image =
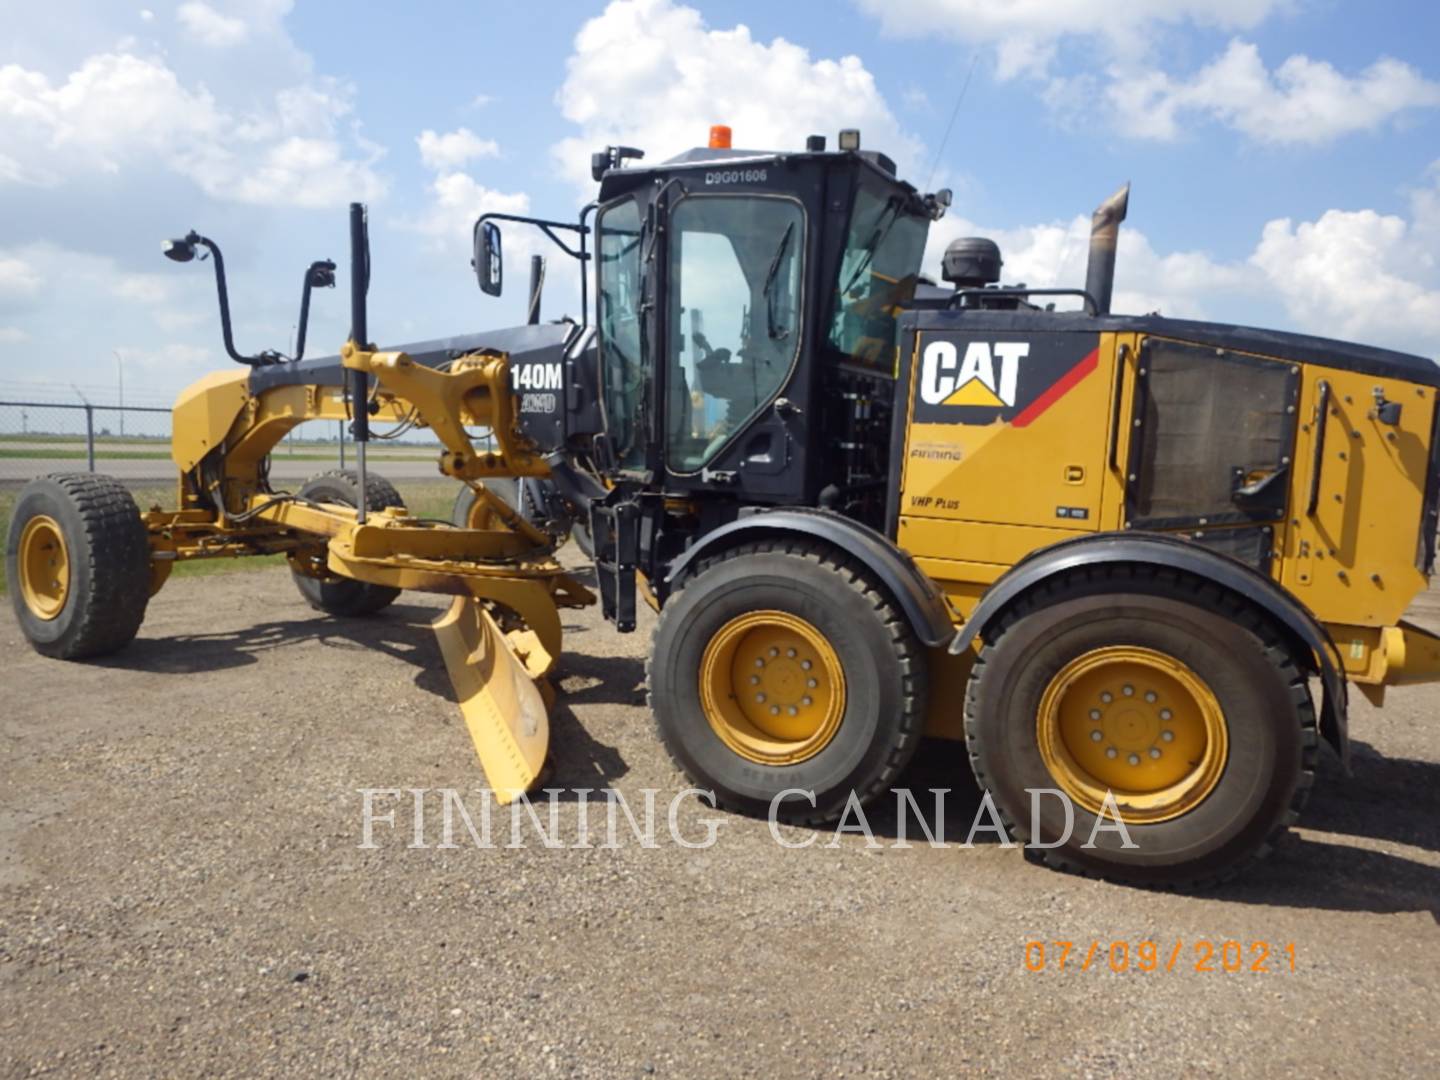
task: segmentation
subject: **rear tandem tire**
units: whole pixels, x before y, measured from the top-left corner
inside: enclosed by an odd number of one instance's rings
[[[39,654],[60,659],[80,659],[102,656],[117,651],[133,639],[143,621],[150,594],[150,565],[148,535],[133,497],[123,485],[106,475],[67,472],[33,480],[22,489],[13,511],[6,546],[6,571],[13,608],[22,632]]]
[[[1131,567],[1071,576],[1025,595],[988,630],[966,694],[965,723],[969,755],[979,786],[989,792],[1012,837],[1030,846],[1026,855],[1057,868],[1139,886],[1203,887],[1229,878],[1265,854],[1299,814],[1313,782],[1318,740],[1307,680],[1275,626],[1245,600],[1193,577]],[[1100,815],[1084,806],[1111,790],[1134,848],[1125,848],[1108,809],[1092,848],[1085,846]],[[1051,795],[1034,796],[1040,812],[1032,823],[1031,791],[1056,789],[1071,797],[1075,827],[1063,844],[1063,803]]]
[[[840,817],[853,797],[863,804],[886,791],[917,748],[925,717],[927,682],[923,651],[904,616],[858,565],[831,548],[802,539],[743,545],[703,562],[664,606],[654,636],[648,667],[649,699],[660,739],[677,766],[726,808],[796,823],[819,823]],[[786,790],[813,793],[814,800],[793,794],[777,804],[773,801]]]
[[[348,617],[372,614],[394,602],[402,590],[338,576],[318,579],[292,570],[293,579],[302,596],[312,607],[328,614]],[[359,501],[359,475],[353,470],[334,470],[312,478],[303,485],[298,493],[302,498],[354,507]],[[369,509],[405,506],[403,499],[391,483],[379,475],[366,471],[366,504]]]

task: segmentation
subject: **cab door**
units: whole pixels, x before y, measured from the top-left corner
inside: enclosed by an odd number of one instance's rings
[[[786,391],[798,369],[802,351],[807,222],[801,201],[784,195],[746,194],[689,195],[675,202],[668,216],[664,374],[664,464],[669,488],[713,487],[716,482],[733,484],[747,496],[795,499],[803,492],[803,469],[797,468],[804,443],[803,411],[786,401]]]

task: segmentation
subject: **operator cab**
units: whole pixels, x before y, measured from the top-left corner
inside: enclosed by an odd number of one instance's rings
[[[880,521],[895,363],[896,317],[914,294],[930,221],[943,214],[949,192],[925,197],[895,176],[894,164],[882,154],[860,150],[858,132],[842,132],[840,151],[827,152],[823,136],[811,136],[803,153],[732,150],[726,129],[717,130],[709,145],[652,166],[621,167],[635,152],[621,149],[596,155],[597,198],[595,279],[600,383],[610,464],[618,475],[658,481],[668,495],[731,493],[729,512],[744,504],[831,504]]]

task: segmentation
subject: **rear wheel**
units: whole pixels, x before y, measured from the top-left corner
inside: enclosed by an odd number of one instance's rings
[[[21,631],[40,654],[63,659],[80,659],[113,653],[134,638],[143,620],[150,593],[150,559],[147,533],[131,493],[117,481],[101,474],[55,474],[27,483],[16,502],[7,538],[6,569],[12,603]]]
[[[864,803],[886,789],[916,749],[923,724],[926,682],[921,649],[904,617],[857,566],[829,548],[800,541],[741,546],[703,564],[664,607],[654,638],[649,666],[650,701],[661,740],[678,766],[728,808],[764,815],[781,792],[799,790],[776,807],[778,818],[798,822],[831,820],[842,813],[852,792]]]
[[[292,576],[298,590],[312,607],[332,615],[359,616],[374,613],[391,604],[402,590],[338,576],[313,576],[294,569]],[[305,483],[298,493],[301,498],[353,507],[359,503],[359,479],[356,471],[336,470],[315,477]],[[379,475],[366,471],[366,508],[405,507],[403,499],[391,483]]]
[[[1272,625],[1245,601],[1194,578],[1119,568],[1046,586],[1022,598],[987,636],[967,693],[966,732],[972,766],[1013,836],[1049,865],[1127,882],[1158,885],[1203,884],[1225,879],[1262,854],[1297,816],[1312,783],[1317,736],[1307,684]],[[1073,827],[1066,837],[1065,800],[1073,810]],[[1126,834],[1113,827],[1118,815]]]

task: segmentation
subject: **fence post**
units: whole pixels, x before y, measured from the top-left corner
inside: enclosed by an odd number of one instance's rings
[[[95,449],[93,415],[93,407],[87,402],[84,406],[86,425],[86,435],[88,471],[93,473],[95,469]]]
[[[339,467],[342,471],[345,467],[345,426],[343,421],[337,421],[339,430]]]

